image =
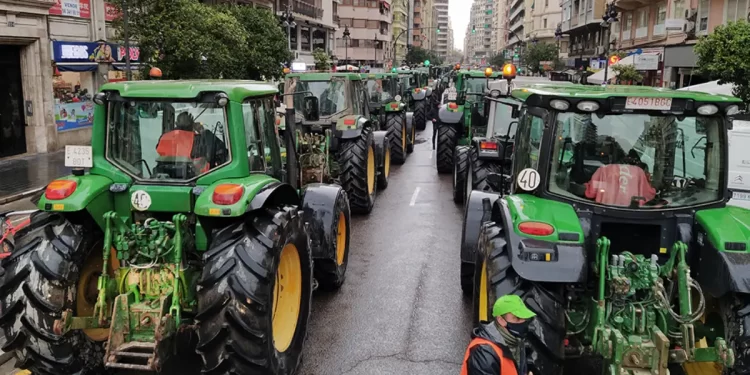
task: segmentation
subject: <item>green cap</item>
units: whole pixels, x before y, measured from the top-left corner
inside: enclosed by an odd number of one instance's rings
[[[505,295],[497,299],[493,307],[493,316],[496,317],[501,316],[505,314],[510,313],[519,318],[524,319],[529,319],[534,317],[537,315],[527,307],[519,296],[510,294],[512,295]]]

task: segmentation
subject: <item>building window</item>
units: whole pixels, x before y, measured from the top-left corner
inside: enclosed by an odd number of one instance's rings
[[[370,29],[377,29],[379,28],[379,24],[380,22],[376,20],[367,20],[366,23],[367,28]]]
[[[353,27],[356,28],[366,28],[367,22],[367,20],[363,19],[354,19],[353,22]]]
[[[313,32],[313,50],[317,49],[321,49],[325,51],[327,51],[326,46],[326,39],[327,39],[325,30],[319,29],[315,29]]]
[[[632,13],[627,13],[625,16],[625,20],[623,24],[622,36],[622,40],[630,40],[631,38],[632,25],[633,17],[633,13],[631,12]]]
[[[290,42],[292,50],[297,50],[298,48],[298,40],[297,36],[298,30],[298,26],[296,26],[290,29],[291,36],[290,39]]]
[[[666,12],[667,14],[666,4],[662,4],[658,6],[657,11],[656,19],[653,32],[653,35],[664,35],[666,31],[665,28]]]
[[[649,8],[645,8],[637,11],[637,22],[636,27],[635,38],[644,38],[648,36],[648,20]]]
[[[747,0],[727,0],[726,18],[725,16],[727,22],[735,22],[740,20],[744,20],[747,13]]]
[[[673,0],[673,11],[671,17],[673,19],[681,19],[685,18],[685,0]]]
[[[698,29],[696,30],[700,33],[707,33],[708,27],[708,20],[710,8],[710,4],[709,0],[699,0],[698,9],[697,19],[697,23]]]
[[[300,36],[301,42],[300,50],[303,51],[310,51],[311,43],[311,38],[310,29],[311,28],[302,26],[300,30],[301,30]]]
[[[343,0],[342,5],[353,5],[353,0]]]
[[[543,23],[542,28],[545,29],[547,28],[547,19],[545,18],[543,18],[542,23]]]
[[[545,0],[545,6],[544,4],[545,8],[549,6],[549,0]]]

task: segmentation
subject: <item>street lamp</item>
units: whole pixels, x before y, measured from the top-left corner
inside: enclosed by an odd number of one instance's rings
[[[375,33],[374,44],[374,56],[373,67],[375,67],[377,63],[377,52],[378,38],[377,33]]]
[[[345,64],[347,65],[349,64],[348,57],[348,41],[350,38],[350,33],[347,25],[345,28],[343,34],[343,38],[345,42]],[[348,65],[346,70],[348,71]]]
[[[280,17],[282,24],[287,30],[287,34],[288,48],[290,59],[288,66],[292,67],[291,66],[291,61],[293,52],[291,44],[291,29],[297,26],[294,20],[293,14],[291,10],[291,6],[287,6],[286,10]]]
[[[602,17],[603,20],[600,26],[604,29],[608,29],[610,24],[618,21],[617,17],[618,13],[614,4],[613,2],[606,5],[605,11]],[[609,57],[610,43],[607,39],[605,47],[605,56],[606,60],[605,65],[604,79],[603,80],[602,85],[606,85],[608,76]],[[609,38],[609,34],[607,34],[607,38]]]

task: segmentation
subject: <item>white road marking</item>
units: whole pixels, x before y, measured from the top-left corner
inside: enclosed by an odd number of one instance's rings
[[[410,206],[414,206],[416,202],[418,195],[420,191],[420,187],[416,187],[411,199],[410,204]]]

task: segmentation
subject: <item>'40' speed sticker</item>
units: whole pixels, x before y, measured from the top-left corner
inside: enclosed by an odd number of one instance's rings
[[[540,182],[540,175],[535,169],[531,168],[526,168],[519,173],[517,180],[518,185],[522,190],[527,191],[533,191],[539,186]]]
[[[132,206],[139,211],[145,211],[151,206],[152,202],[150,195],[146,192],[142,190],[138,190],[132,193],[131,200]]]

